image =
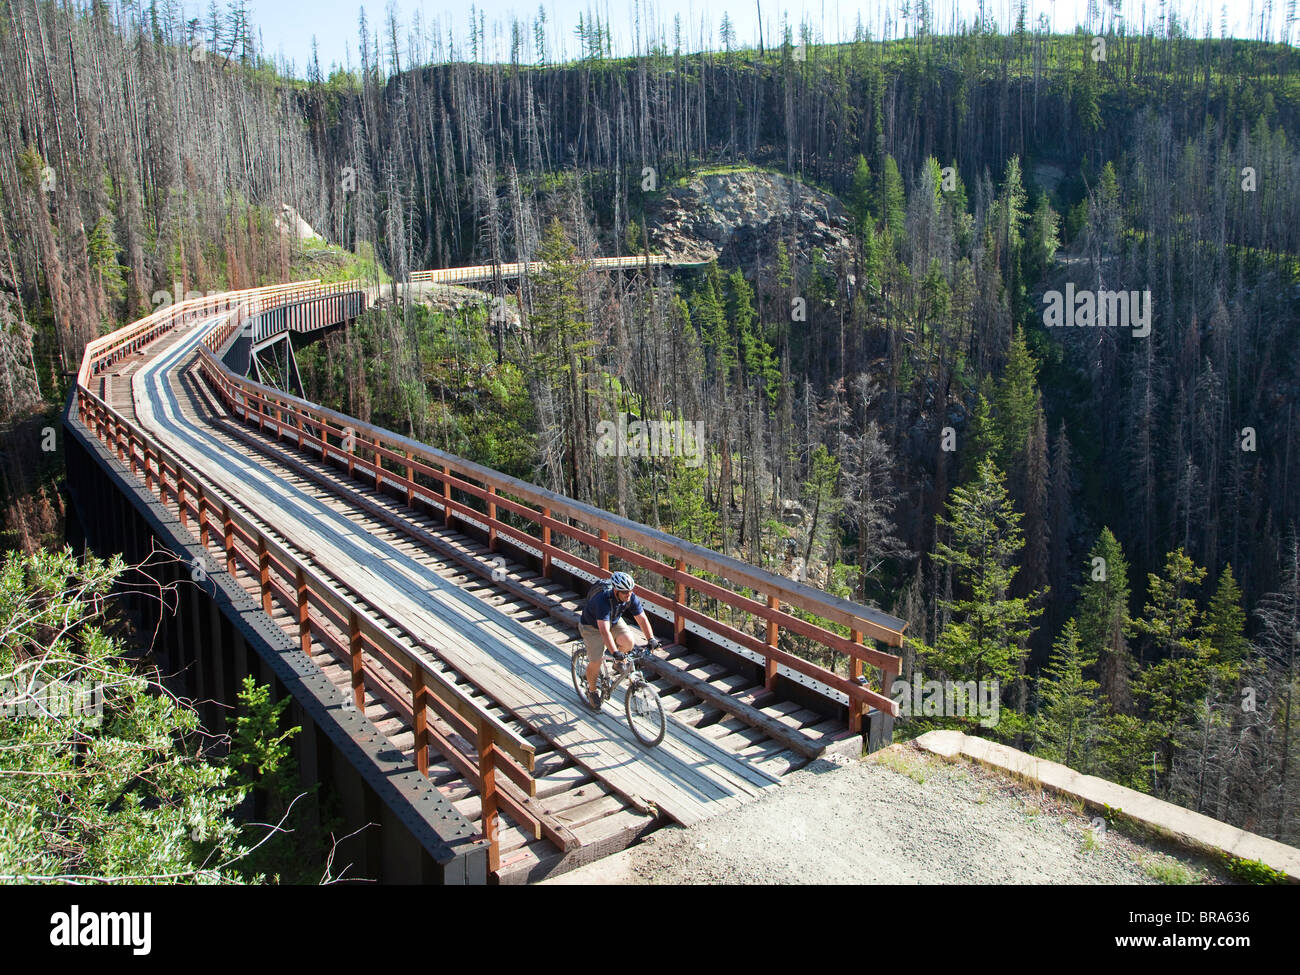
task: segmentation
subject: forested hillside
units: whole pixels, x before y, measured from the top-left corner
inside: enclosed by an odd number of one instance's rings
[[[359,70],[289,79],[264,60],[239,18],[185,23],[157,8],[66,7],[16,0],[0,13],[0,217],[5,413],[16,418],[56,402],[87,338],[151,309],[155,290],[235,288],[291,276],[305,254],[273,221],[287,203],[333,243],[374,257],[397,280],[420,268],[524,259],[550,262],[501,303],[389,306],[301,354],[309,394],[361,417],[906,617],[912,638],[905,675],[1000,682],[1001,722],[987,733],[1278,838],[1296,841],[1295,661],[1300,620],[1300,440],[1296,432],[1300,206],[1295,53],[1283,44],[1192,38],[1175,15],[1139,35],[1106,21],[1064,37],[1021,22],[939,36],[917,15],[904,38],[819,46],[788,32],[780,43],[689,54],[660,40],[638,56],[616,57],[598,21],[585,27],[581,60],[549,65],[545,22],[514,25],[511,62],[480,64],[481,27],[452,51],[397,23],[359,25]],[[709,173],[751,173],[756,215],[793,184],[814,215],[730,237],[717,262],[685,270],[598,277],[580,259],[656,250],[683,193],[707,194]],[[705,456],[625,458],[601,452],[599,425],[623,415],[703,424]],[[1123,291],[1131,320],[1097,327],[1094,297]],[[1058,296],[1088,293],[1066,326],[1050,315]]]

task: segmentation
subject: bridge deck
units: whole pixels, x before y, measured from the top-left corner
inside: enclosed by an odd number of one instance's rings
[[[225,496],[327,571],[341,590],[382,618],[438,650],[435,664],[517,726],[538,746],[536,810],[574,832],[585,854],[567,854],[503,822],[501,879],[521,879],[577,863],[628,843],[663,815],[686,825],[735,807],[770,789],[818,748],[845,737],[843,725],[775,697],[753,681],[678,647],[671,649],[657,682],[671,715],[668,735],[661,747],[647,752],[633,740],[620,711],[611,705],[593,715],[575,702],[567,668],[572,630],[555,624],[570,619],[579,606],[575,595],[515,564],[500,586],[484,582],[478,571],[490,556],[484,547],[383,495],[358,485],[318,459],[250,430],[228,416],[184,368],[205,328],[194,325],[166,337],[118,367],[105,390],[112,405],[150,429]],[[414,739],[396,689],[367,680],[367,716],[408,755]],[[457,769],[435,750],[430,757],[430,776],[468,817],[477,816],[477,795]],[[322,657],[325,671],[345,690],[351,677],[345,662]],[[290,628],[289,606],[277,606],[276,615]],[[312,627],[322,630],[332,624],[316,615]]]

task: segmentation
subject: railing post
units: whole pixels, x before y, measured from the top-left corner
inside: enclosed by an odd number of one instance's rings
[[[442,492],[444,503],[444,526],[450,529],[452,516],[451,507],[451,489],[450,476],[451,474],[449,466],[443,465]]]
[[[488,550],[495,552],[497,548],[497,505],[495,501],[496,491],[495,486],[489,484],[488,489],[489,499],[487,503],[488,529]]]
[[[236,575],[237,571],[236,551],[235,546],[233,524],[228,505],[222,504],[222,523],[227,566],[227,571],[232,577]]]
[[[356,443],[357,437],[354,432],[350,436],[346,434],[343,436],[341,446],[346,446],[350,449],[347,450],[348,457],[347,464],[348,474],[349,478],[355,477],[355,459]]]
[[[300,452],[304,447],[304,436],[302,415],[301,411],[295,408],[294,412],[297,434],[297,446]]]
[[[183,528],[188,529],[189,525],[189,517],[185,487],[185,476],[178,470],[177,475],[176,496],[177,500],[178,518]]]
[[[481,813],[484,833],[489,843],[489,872],[496,872],[500,865],[499,830],[495,776],[495,747],[490,726],[480,718],[478,730],[478,758],[480,782]]]
[[[167,476],[165,462],[160,452],[157,459],[159,478],[159,501],[165,509],[167,505],[168,481]]]
[[[306,655],[310,657],[312,653],[309,606],[309,592],[305,569],[300,565],[296,567],[295,580],[298,629],[301,650]]]
[[[141,443],[143,458],[144,472],[144,477],[147,490],[152,494],[154,487],[153,480],[153,470],[151,465],[150,450],[148,443],[142,440]]]
[[[263,611],[268,615],[272,615],[272,594],[270,586],[270,558],[265,536],[258,531],[258,577]]]
[[[542,507],[542,514],[543,521],[542,528],[542,576],[550,579],[551,569],[551,554],[549,550],[551,545],[551,527],[544,521],[550,518],[551,512],[550,507]]]
[[[406,501],[408,508],[413,508],[414,504],[414,482],[413,478],[414,474],[412,465],[410,462],[410,452],[406,452],[407,462],[405,465],[405,473]]]
[[[428,756],[427,698],[428,694],[424,671],[417,663],[411,674],[411,680],[414,744],[416,767],[424,776],[428,776]]]
[[[135,447],[135,433],[128,428],[127,433],[127,449],[129,460],[130,471],[133,476],[138,476],[138,468]]]
[[[384,468],[380,451],[380,445],[378,436],[376,436],[373,442],[373,446],[374,452],[373,456],[375,483],[375,490],[381,493]]]
[[[777,674],[777,663],[770,655],[765,658],[765,687],[769,690],[773,690]],[[777,622],[769,620],[766,627],[766,641],[768,646],[774,648],[778,646],[779,632]],[[779,606],[779,602],[776,596],[770,594],[767,598],[767,606],[769,610],[776,610]]]
[[[856,734],[861,732],[863,703],[850,697],[849,704],[849,719],[848,726],[850,732]],[[850,656],[849,667],[849,676],[851,683],[859,683],[862,676],[862,661],[854,656]],[[861,631],[851,629],[851,638],[854,644],[863,645],[863,635]]]
[[[351,673],[351,683],[353,695],[353,701],[358,711],[364,713],[364,666],[362,656],[363,644],[359,617],[355,610],[349,612],[349,635],[348,633]]]
[[[610,568],[609,552],[602,548],[599,552],[599,564],[603,572],[608,575]],[[599,539],[604,542],[609,542],[609,532],[605,529],[599,529]]]
[[[680,613],[680,608],[685,606],[686,600],[686,587],[684,581],[678,577],[675,584],[674,603],[674,642],[680,645],[684,637],[686,622],[684,616]],[[678,573],[685,573],[685,563],[683,558],[676,558],[675,567]]]
[[[881,667],[881,692],[884,697],[892,699],[892,690],[895,678],[897,677],[897,671],[891,671]]]
[[[200,481],[197,486],[197,501],[199,528],[199,535],[201,547],[206,551],[209,543],[209,530],[206,497],[202,483]]]

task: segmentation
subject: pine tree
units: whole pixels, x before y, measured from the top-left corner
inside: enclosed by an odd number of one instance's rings
[[[1024,188],[1019,157],[1015,155],[1008,160],[1001,192],[997,200],[997,234],[996,241],[1003,268],[1007,273],[1008,281],[1017,280],[1017,264],[1021,253],[1023,238],[1023,227],[1027,218],[1027,195]]]
[[[880,189],[878,201],[879,211],[879,219],[895,242],[900,241],[904,233],[905,196],[904,183],[893,155],[886,155],[884,167],[880,180]]]
[[[1228,563],[1220,575],[1217,587],[1205,614],[1202,634],[1216,653],[1219,664],[1226,668],[1223,679],[1232,680],[1236,676],[1232,673],[1250,654],[1250,644],[1245,635],[1246,614],[1241,605],[1242,594],[1233,577],[1232,567]]]
[[[970,419],[960,478],[964,482],[969,481],[978,476],[978,469],[985,460],[991,459],[995,460],[1001,454],[1003,440],[1000,425],[993,416],[990,404],[984,393],[980,392],[977,396],[976,404]]]
[[[954,488],[948,502],[948,516],[936,519],[947,541],[937,543],[934,561],[952,570],[955,588],[962,593],[960,598],[940,601],[951,619],[928,654],[953,680],[995,680],[1005,684],[1017,680],[1034,620],[1042,610],[1029,608],[1037,593],[1019,599],[1009,595],[1018,568],[1015,564],[1024,543],[1020,520],[1005,489],[1004,477],[991,459],[980,463],[975,481]]]
[[[1023,458],[1029,435],[1041,411],[1037,381],[1038,362],[1026,345],[1023,329],[1017,328],[1013,334],[1006,366],[998,383],[994,406],[1002,436],[1002,450],[996,458],[1001,469],[1009,471],[1017,470],[1023,462]]]
[[[872,220],[874,178],[864,156],[858,155],[849,196],[849,210],[854,222],[855,233],[862,239],[871,231]]]
[[[1098,676],[1101,693],[1115,711],[1126,714],[1133,705],[1130,684],[1134,665],[1127,641],[1130,590],[1127,577],[1128,567],[1119,543],[1109,528],[1103,528],[1085,566],[1078,609],[1078,627],[1083,651],[1098,658]]]
[[[1038,741],[1037,753],[1086,773],[1091,771],[1091,749],[1098,733],[1101,715],[1101,706],[1097,696],[1099,684],[1085,676],[1085,672],[1093,667],[1097,659],[1082,647],[1076,623],[1072,618],[1065,625],[1055,644],[1052,656],[1037,681],[1039,692],[1039,709],[1035,724]]]
[[[1145,707],[1147,720],[1156,736],[1164,758],[1163,794],[1171,795],[1175,762],[1193,741],[1198,708],[1211,691],[1215,650],[1201,634],[1200,615],[1191,591],[1203,581],[1207,571],[1197,565],[1180,549],[1168,554],[1164,577],[1149,573],[1149,595],[1143,616],[1133,620],[1132,630],[1147,637],[1159,658],[1140,673],[1136,689]]]
[[[1048,522],[1048,463],[1045,420],[1040,403],[1035,408],[1034,419],[1026,444],[1024,477],[1021,489],[1025,518],[1026,545],[1023,560],[1024,570],[1022,584],[1026,590],[1048,592],[1048,566],[1050,546],[1050,530]]]
[[[1074,522],[1075,500],[1073,494],[1071,451],[1064,420],[1062,420],[1053,448],[1048,496],[1048,521],[1050,536],[1049,584],[1054,595],[1051,604],[1049,626],[1060,621],[1068,613],[1072,598],[1072,562],[1070,556]]]

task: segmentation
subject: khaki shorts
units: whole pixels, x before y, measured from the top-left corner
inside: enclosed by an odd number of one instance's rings
[[[594,659],[601,659],[606,649],[605,642],[597,626],[588,626],[579,622],[579,631],[587,651],[589,662]],[[621,651],[626,653],[634,647],[635,636],[633,630],[621,620],[611,626],[611,631],[616,645]]]

